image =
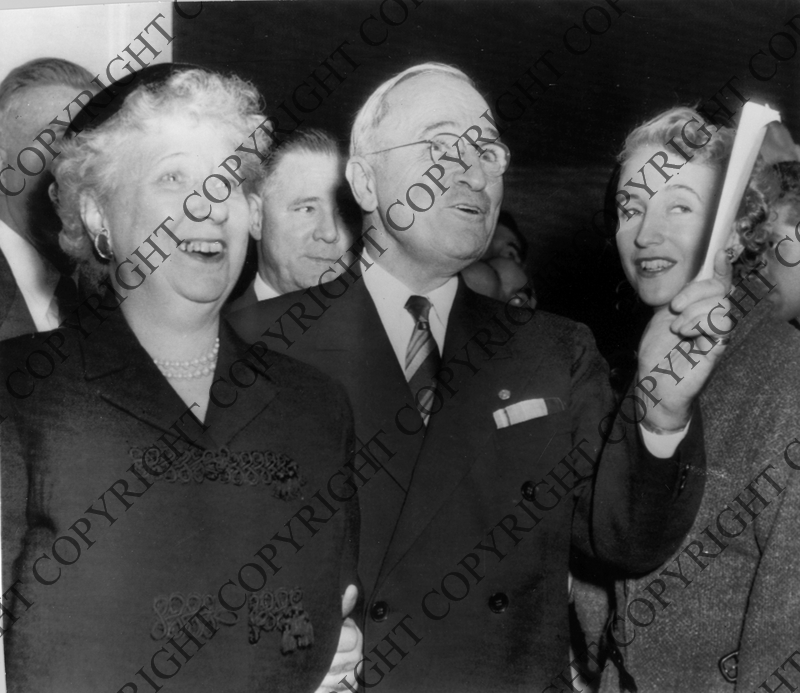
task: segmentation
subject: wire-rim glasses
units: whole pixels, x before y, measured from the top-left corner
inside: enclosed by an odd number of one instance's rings
[[[463,161],[463,156],[459,145],[464,137],[451,133],[441,133],[428,140],[423,140],[399,145],[367,153],[364,156],[382,153],[411,146],[426,144],[429,148],[429,153],[432,163],[437,164],[442,160],[458,163],[458,159]],[[494,177],[503,175],[508,168],[510,161],[510,151],[505,144],[498,142],[475,144],[468,142],[476,151],[483,171],[488,175]]]

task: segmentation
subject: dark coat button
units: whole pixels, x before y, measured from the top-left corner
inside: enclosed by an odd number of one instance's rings
[[[372,619],[376,622],[380,622],[386,620],[388,616],[389,608],[387,603],[383,601],[376,601],[372,606],[370,610],[370,614]]]
[[[502,613],[507,609],[509,602],[507,595],[501,592],[500,593],[496,593],[490,596],[488,603],[492,612],[497,613]]]
[[[532,481],[525,481],[521,488],[522,497],[526,500],[531,501],[535,498],[536,486]]]

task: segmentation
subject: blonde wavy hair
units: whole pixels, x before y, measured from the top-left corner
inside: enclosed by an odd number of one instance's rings
[[[736,228],[745,249],[741,257],[741,274],[745,274],[749,271],[760,266],[769,247],[769,236],[780,209],[785,206],[789,207],[795,217],[800,216],[800,161],[786,161],[773,164],[768,164],[759,159],[746,189],[743,204],[743,214],[736,222]]]
[[[662,147],[673,138],[678,146],[691,156],[692,163],[698,163],[720,170],[724,168],[730,156],[736,131],[727,127],[718,127],[714,133],[706,129],[708,124],[697,110],[688,106],[679,106],[665,110],[632,130],[626,137],[622,150],[617,157],[619,163],[624,164],[639,147],[656,145]],[[699,144],[698,148],[692,148],[683,141],[682,135],[686,136],[691,142]]]

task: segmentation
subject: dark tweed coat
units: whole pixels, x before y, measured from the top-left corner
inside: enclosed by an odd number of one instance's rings
[[[223,324],[212,402],[203,425],[185,412],[187,408],[134,337],[118,309],[102,323],[83,321],[91,336],[82,338],[77,329],[14,339],[0,346],[4,374],[26,367],[28,357],[35,349],[52,355],[55,368],[51,376],[36,381],[17,372],[11,381],[24,399],[0,392],[2,472],[3,577],[6,588],[19,581],[3,602],[17,618],[4,638],[9,691],[101,693],[152,689],[146,677],[172,691],[313,691],[325,675],[339,639],[343,585],[355,581],[357,507],[354,500],[326,509],[313,495],[347,461],[352,442],[352,415],[344,393],[324,375],[289,358],[273,355],[268,369],[246,356],[246,346]],[[297,514],[308,505],[318,521],[304,525]],[[48,368],[43,356],[29,361],[40,374]],[[61,356],[42,345],[48,337]]]

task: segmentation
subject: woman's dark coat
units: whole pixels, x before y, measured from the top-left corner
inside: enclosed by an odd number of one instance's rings
[[[351,454],[352,426],[350,407],[341,389],[313,368],[283,356],[252,351],[223,323],[219,356],[207,417],[201,425],[154,365],[117,309],[56,332],[15,339],[0,345],[4,387],[0,393],[2,473],[3,605],[13,614],[4,618],[6,667],[10,691],[146,692],[164,685],[169,691],[311,691],[321,682],[334,655],[341,625],[341,599],[346,583],[356,583],[357,507],[355,498],[339,502],[317,493],[337,473],[338,498],[346,499],[347,475],[339,470]]]

